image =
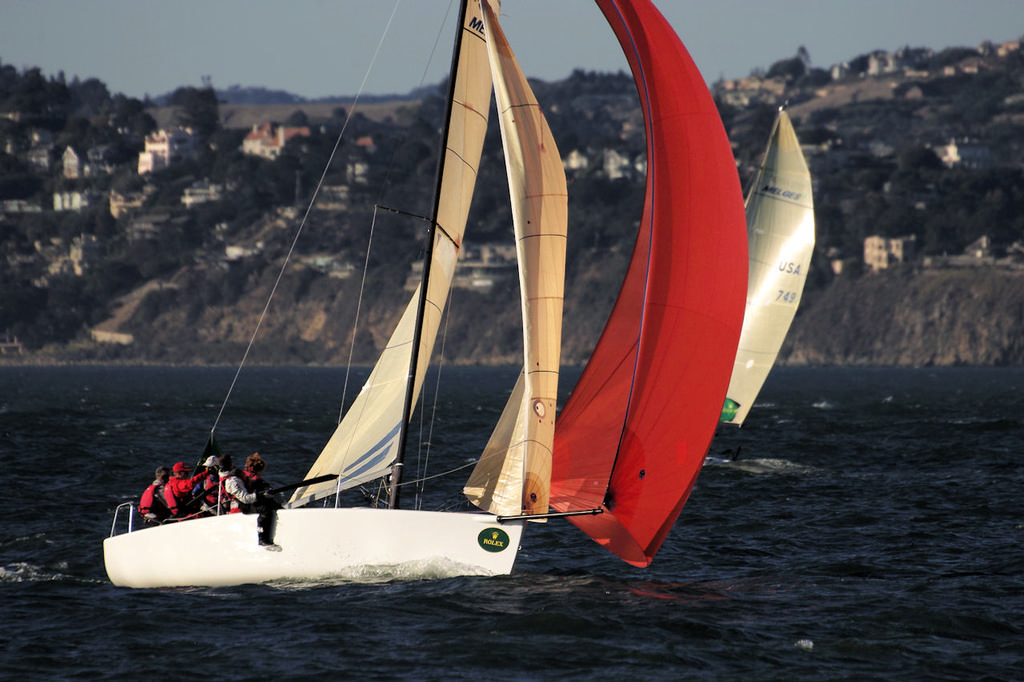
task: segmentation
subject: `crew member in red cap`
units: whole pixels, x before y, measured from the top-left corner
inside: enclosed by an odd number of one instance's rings
[[[189,518],[198,512],[200,501],[194,498],[193,489],[196,485],[204,481],[211,472],[205,467],[195,476],[189,478],[189,468],[182,462],[177,462],[172,469],[172,477],[165,486],[165,499],[173,517],[180,519]]]

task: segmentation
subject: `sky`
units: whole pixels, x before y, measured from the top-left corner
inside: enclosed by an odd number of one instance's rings
[[[20,68],[39,67],[47,77],[63,71],[67,79],[96,77],[107,84],[109,91],[139,98],[164,94],[182,86],[201,86],[206,75],[217,89],[238,85],[284,90],[306,98],[357,94],[400,94],[444,80],[448,67],[452,19],[458,0],[0,0],[0,62]],[[903,46],[942,48],[1019,39],[1024,33],[1024,0],[655,0],[690,52],[707,81],[740,77],[795,55],[800,45],[807,48],[813,66],[825,68],[877,49],[893,51]],[[625,59],[602,15],[591,0],[504,0],[501,23],[527,76],[551,81],[566,78],[575,68],[603,72],[627,70]]]

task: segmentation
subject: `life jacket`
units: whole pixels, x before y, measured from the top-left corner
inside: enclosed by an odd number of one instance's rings
[[[249,492],[259,492],[268,489],[270,486],[259,474],[248,469],[246,469],[240,472],[244,484]]]
[[[204,480],[208,475],[208,471],[204,471],[189,479],[172,477],[165,486],[164,498],[173,516],[183,518],[195,513],[199,510],[199,504],[194,499],[192,492],[193,487]]]
[[[165,485],[161,482],[154,482],[143,493],[140,501],[139,510],[140,514],[149,522],[160,522],[167,518],[171,515],[171,511],[166,503],[165,496]]]
[[[202,510],[207,513],[213,515],[218,515],[218,505],[223,501],[224,497],[222,489],[216,476],[210,475],[199,485],[194,489],[194,495],[204,492],[202,499]]]

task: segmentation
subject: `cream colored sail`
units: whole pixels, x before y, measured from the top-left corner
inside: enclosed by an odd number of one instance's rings
[[[788,113],[779,111],[761,166],[746,200],[749,252],[749,279],[744,321],[722,421],[741,425],[772,368],[798,307],[810,265],[815,239],[811,177]]]
[[[547,513],[559,372],[567,219],[567,194],[564,170],[549,127],[490,6],[484,12],[493,81],[503,141],[517,247],[524,332],[524,370],[480,461],[463,490],[472,503],[494,514]]]
[[[490,103],[491,83],[484,26],[479,0],[471,1],[462,22],[462,44],[456,71],[454,95],[444,156],[440,171],[440,188],[436,211],[437,230],[433,248],[413,392],[418,396],[434,345],[461,246],[486,130]],[[305,478],[309,479],[327,474],[340,474],[340,480],[297,489],[289,505],[296,506],[382,476],[387,472],[397,456],[420,292],[418,288],[366,383]]]

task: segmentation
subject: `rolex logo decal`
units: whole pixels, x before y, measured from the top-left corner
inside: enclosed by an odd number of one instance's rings
[[[493,528],[487,528],[480,532],[478,536],[478,544],[485,550],[491,552],[499,552],[504,550],[510,545],[510,539],[507,533],[501,529]]]

